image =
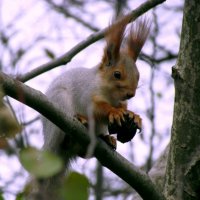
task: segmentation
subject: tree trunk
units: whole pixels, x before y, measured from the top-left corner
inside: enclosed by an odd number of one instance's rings
[[[176,66],[173,68],[172,73],[175,83],[175,97],[174,114],[170,147],[167,168],[166,170],[165,193],[167,200],[181,200],[200,199],[200,0],[185,0],[183,24],[182,29],[180,50]]]

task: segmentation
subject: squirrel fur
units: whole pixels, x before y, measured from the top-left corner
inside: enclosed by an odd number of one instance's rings
[[[127,100],[135,96],[136,90],[138,86],[139,76],[139,72],[136,65],[136,61],[148,35],[149,31],[149,25],[148,21],[144,19],[136,22],[131,27],[129,33],[125,41],[125,30],[130,20],[126,18],[117,21],[110,25],[105,34],[106,45],[104,49],[103,57],[98,65],[92,68],[75,68],[68,70],[53,81],[46,93],[48,99],[54,103],[61,110],[71,117],[76,117],[80,122],[84,123],[87,122],[90,126],[89,116],[90,108],[95,122],[95,133],[98,135],[106,135],[107,131],[108,123],[116,120],[118,124],[120,124],[124,113],[129,112],[134,115],[134,120],[141,128],[141,118],[137,115],[127,110]],[[43,149],[51,151],[59,155],[62,154],[66,166],[75,155],[73,153],[73,144],[66,140],[67,136],[67,129],[65,133],[63,132],[51,122],[44,118],[42,121],[43,125],[44,141]],[[66,149],[63,149],[63,141],[67,144]],[[111,143],[116,142],[111,139]],[[125,42],[122,45],[123,38]]]

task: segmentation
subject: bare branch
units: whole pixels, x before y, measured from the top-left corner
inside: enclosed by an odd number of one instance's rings
[[[71,61],[72,58],[81,51],[90,45],[99,40],[103,38],[107,28],[104,28],[104,29],[96,33],[92,34],[84,40],[75,46],[69,51],[55,60],[52,61],[42,65],[31,71],[26,74],[19,77],[18,78],[20,81],[25,82],[37,76],[54,68],[59,66],[64,65]],[[126,15],[123,17],[130,17],[130,22],[134,21],[136,19],[143,14],[152,8],[164,2],[166,0],[152,0],[144,3],[139,7]]]
[[[44,95],[39,91],[33,89],[16,80],[11,78],[3,73],[0,73],[0,84],[4,90],[6,94],[27,105],[39,112],[56,125],[61,129],[68,132],[78,143],[80,143],[82,148],[86,149],[89,143],[89,138],[86,131],[79,122],[74,121],[61,111],[57,109],[53,103],[49,102],[45,95]],[[106,167],[125,181],[138,192],[143,199],[154,200],[164,200],[162,194],[157,191],[155,186],[150,179],[147,174],[139,169],[115,151],[110,149],[104,142],[99,139],[96,146],[94,154],[97,159]]]
[[[30,121],[24,122],[23,121],[22,126],[28,126],[39,120],[40,120],[40,116],[36,116],[36,117],[30,120]]]
[[[91,30],[97,32],[95,31],[99,31],[99,29],[97,27],[93,26],[89,23],[85,21],[80,17],[76,17],[78,16],[72,13],[71,11],[70,13],[69,6],[68,7],[66,6],[63,7],[63,5],[59,5],[55,4],[52,0],[46,0],[47,3],[54,9],[61,13],[67,18],[69,17],[73,19],[84,26]]]

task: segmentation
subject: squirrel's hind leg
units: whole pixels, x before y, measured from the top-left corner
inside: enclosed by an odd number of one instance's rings
[[[114,137],[110,135],[100,135],[100,138],[105,142],[107,142],[105,143],[113,149],[116,150],[117,146],[117,139]]]

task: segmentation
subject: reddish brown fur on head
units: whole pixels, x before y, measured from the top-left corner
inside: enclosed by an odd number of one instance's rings
[[[110,26],[107,31],[105,35],[106,42],[107,42],[106,46],[104,50],[104,55],[102,61],[103,64],[110,65],[115,65],[119,59],[120,57],[120,49],[122,41],[124,37],[124,33],[127,25],[130,21],[130,17],[125,17],[127,18],[123,18],[112,24]],[[144,18],[143,20],[138,20],[133,24],[131,26],[130,32],[127,38],[126,46],[124,50],[127,54],[127,56],[129,56],[135,61],[136,61],[141,50],[144,44],[149,33],[150,26],[149,25],[149,21]]]
[[[150,26],[149,25],[149,21],[145,19],[144,19],[140,21],[136,21],[136,23],[132,24],[131,27],[130,32],[128,37],[127,46],[127,53],[132,57],[134,61],[136,61],[143,46],[149,33]]]
[[[107,42],[106,46],[104,50],[104,54],[102,62],[107,65],[114,65],[117,61],[120,55],[120,48],[122,41],[124,37],[124,33],[127,25],[128,24],[128,20],[126,17],[124,20],[120,20],[115,23],[110,25],[105,35],[106,42]]]
[[[118,21],[110,26],[107,31],[105,36],[107,44],[104,50],[104,54],[100,66],[100,72],[104,83],[103,85],[104,91],[108,97],[108,99],[113,99],[113,102],[118,101],[122,101],[130,98],[134,96],[138,83],[139,77],[139,73],[135,63],[149,33],[149,23],[145,19],[141,21],[135,23],[135,25],[132,25],[128,36],[123,49],[120,48],[122,41],[124,37],[124,34],[126,27],[130,20],[129,18],[124,18]],[[115,74],[118,73],[118,75]]]

